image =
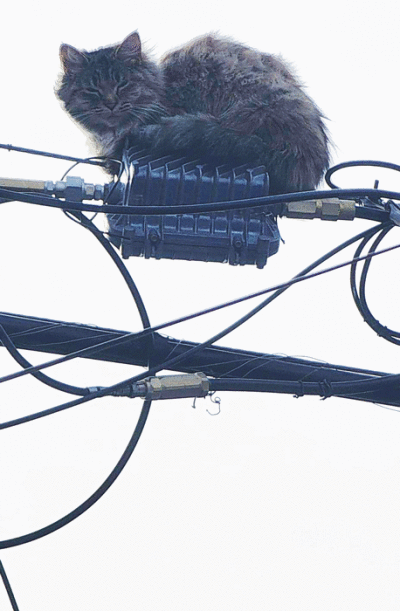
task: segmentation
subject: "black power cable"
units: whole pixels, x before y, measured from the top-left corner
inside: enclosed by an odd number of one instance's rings
[[[362,270],[359,283],[359,288],[357,288],[356,273],[358,261],[354,261],[351,267],[350,281],[353,298],[358,309],[364,320],[379,336],[396,345],[400,345],[400,332],[389,328],[381,324],[371,312],[366,299],[366,285],[367,275],[369,271],[372,257],[363,260]],[[368,254],[373,254],[379,245],[394,226],[388,226],[381,229],[377,228],[378,235],[369,249]],[[362,241],[358,247],[355,255],[359,256],[375,234],[373,234]]]
[[[339,187],[333,183],[331,178],[333,174],[341,170],[346,168],[357,167],[378,167],[395,171],[400,172],[400,166],[396,164],[374,160],[354,160],[356,161],[343,162],[329,168],[326,172],[324,177],[327,184],[333,189],[339,189]]]
[[[12,547],[27,543],[36,540],[52,533],[68,524],[80,516],[96,503],[108,490],[123,470],[136,447],[145,426],[150,409],[151,401],[145,401],[138,420],[131,438],[123,454],[109,475],[97,490],[91,496],[75,509],[60,519],[45,527],[25,535],[6,540],[0,541],[0,549]]]
[[[129,160],[125,149],[122,162],[118,160],[112,160],[121,165],[117,181],[113,184],[104,201],[103,206],[58,199],[54,197],[15,192],[9,189],[0,189],[0,203],[2,198],[6,201],[12,199],[29,203],[61,208],[62,210],[91,211],[96,214],[101,212],[111,214],[131,214],[127,206],[133,177],[131,171]],[[310,191],[304,192],[271,196],[233,201],[177,206],[140,206],[135,203],[135,214],[155,215],[197,213],[252,208],[271,206],[276,214],[280,208],[279,215],[283,210],[282,206],[286,203],[318,198],[329,198],[333,195],[328,191]],[[355,210],[356,217],[381,222],[388,220],[388,212],[383,205],[379,202],[379,198],[400,200],[400,193],[375,189],[339,189],[331,180],[332,174],[346,167],[369,166],[375,166],[400,171],[400,166],[386,162],[366,160],[341,163],[328,169],[325,176],[325,180],[331,189],[335,189],[337,195],[344,199],[351,199],[362,202]],[[14,146],[9,144],[0,144],[0,148],[36,155],[74,161],[74,166],[81,163],[90,164],[106,167],[110,160],[101,157],[79,158]],[[113,192],[119,183],[124,169],[127,173],[127,182],[123,198],[123,206],[109,204]]]
[[[210,392],[224,391],[260,392],[293,394],[298,397],[305,395],[316,395],[326,398],[334,396],[370,401],[379,402],[379,398],[375,396],[369,397],[368,393],[384,390],[390,392],[390,400],[388,404],[400,407],[400,394],[398,389],[400,378],[400,374],[388,374],[375,378],[368,378],[357,380],[339,382],[324,380],[317,382],[310,382],[306,380],[292,381],[231,378],[210,380]]]
[[[150,322],[143,302],[140,294],[132,278],[121,260],[108,240],[103,235],[101,231],[88,219],[81,213],[72,213],[77,218],[80,225],[88,229],[95,236],[111,257],[122,275],[135,301],[144,328],[150,328]],[[0,341],[10,354],[24,369],[27,373],[31,374],[41,382],[57,390],[71,394],[85,396],[93,392],[93,389],[79,387],[61,382],[50,377],[40,372],[40,367],[34,366],[26,359],[22,356],[4,329],[0,326]],[[152,339],[151,331],[149,332],[147,341],[151,343]],[[149,349],[148,354],[152,353]],[[95,389],[100,391],[100,388]]]
[[[19,611],[17,603],[13,592],[8,578],[4,567],[2,562],[0,559],[0,575],[2,579],[7,593],[12,607],[13,611]]]
[[[280,208],[282,213],[284,203],[320,199],[327,199],[332,198],[332,190],[320,190],[267,196],[230,201],[170,206],[135,205],[134,212],[138,215],[157,216],[161,215],[190,213],[197,214],[227,210],[237,210],[264,208],[270,206],[275,211]],[[99,205],[60,199],[50,196],[19,192],[4,188],[0,188],[0,197],[7,201],[12,200],[70,211],[128,215],[132,213],[131,206],[110,204]],[[355,200],[383,198],[393,200],[400,200],[400,192],[376,189],[338,189],[334,195],[342,199]],[[373,208],[366,208],[359,205],[356,209],[356,216],[368,219],[367,213],[371,212],[371,221],[386,221],[389,217],[388,211],[377,206]]]

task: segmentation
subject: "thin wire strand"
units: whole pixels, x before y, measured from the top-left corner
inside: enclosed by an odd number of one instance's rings
[[[106,161],[104,157],[102,161],[92,161],[93,158],[86,159],[73,157],[60,154],[32,149],[27,148],[19,147],[9,144],[0,144],[0,149],[5,149],[9,151],[20,152],[35,155],[54,158],[56,159],[63,160],[71,161],[104,167]]]
[[[57,390],[71,394],[75,394],[80,396],[84,396],[90,392],[89,388],[85,388],[63,383],[48,376],[39,370],[30,372],[38,381]],[[0,325],[0,340],[3,345],[18,364],[26,370],[33,367],[29,361],[22,356],[4,329],[2,325]]]

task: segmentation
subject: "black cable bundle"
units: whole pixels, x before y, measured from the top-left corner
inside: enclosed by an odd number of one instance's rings
[[[214,364],[207,351],[217,342],[255,315],[294,284],[347,265],[351,265],[351,287],[356,304],[363,317],[377,333],[392,343],[400,344],[400,333],[382,326],[369,310],[365,293],[365,285],[372,257],[400,246],[400,244],[378,252],[378,246],[395,224],[390,218],[391,210],[381,200],[386,197],[400,200],[400,193],[368,189],[339,190],[341,197],[356,198],[361,204],[358,216],[382,222],[344,242],[313,263],[288,282],[256,293],[152,328],[143,301],[128,271],[111,244],[83,211],[129,214],[128,206],[105,205],[101,206],[61,200],[53,197],[11,192],[0,188],[0,197],[60,208],[68,212],[68,216],[90,231],[113,259],[128,286],[137,306],[144,329],[139,334],[118,334],[107,340],[97,341],[83,349],[50,362],[33,367],[19,352],[16,345],[22,336],[12,337],[4,327],[0,328],[0,338],[4,346],[25,370],[3,377],[0,382],[31,373],[41,381],[63,391],[81,396],[64,404],[0,425],[0,428],[7,428],[84,403],[93,399],[120,393],[132,389],[135,383],[164,369],[191,370],[191,360],[206,358],[204,369]],[[215,376],[211,383],[211,390],[234,390],[264,392],[285,392],[300,396],[310,394],[322,396],[346,396],[353,399],[386,402],[390,405],[400,406],[398,384],[400,376],[323,364],[313,366],[314,371],[323,370],[323,376],[315,380],[303,374],[289,378],[275,368],[274,379],[267,370],[264,378],[232,378],[235,367],[226,373]],[[115,347],[131,339],[145,341],[147,369],[140,374],[108,387],[90,389],[66,385],[43,374],[41,369],[80,356],[93,356],[106,345]],[[172,325],[266,293],[271,293],[266,299],[234,323],[200,344],[188,344],[183,350],[180,341],[168,353],[158,352],[159,336],[154,332]],[[131,438],[119,461],[101,486],[84,502],[64,517],[45,527],[31,533],[0,542],[0,549],[19,545],[47,535],[69,523],[90,508],[110,487],[119,475],[134,451],[148,417],[151,402],[146,400]],[[140,214],[180,214],[189,210],[193,212],[273,206],[289,201],[301,201],[316,195],[308,192],[281,196],[263,197],[235,202],[230,201],[184,206],[141,206]],[[352,261],[319,271],[314,270],[337,253],[360,241]],[[356,268],[361,261],[363,266],[359,289],[356,285]],[[337,188],[330,182],[330,177],[340,166],[329,170],[327,180],[332,188]],[[375,238],[367,253],[361,254],[373,238]],[[298,365],[305,365],[293,361],[290,365],[295,371]],[[329,197],[329,192],[318,192],[318,196]],[[362,162],[372,165],[376,162]],[[124,169],[122,165],[120,179]]]

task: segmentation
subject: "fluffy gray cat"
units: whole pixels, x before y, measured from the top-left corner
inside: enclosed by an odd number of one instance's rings
[[[120,44],[89,52],[78,50],[67,44],[60,45],[60,54],[63,70],[56,92],[70,116],[89,132],[97,146],[97,152],[109,158],[120,159],[124,147],[144,147],[158,154],[179,154],[217,164],[264,164],[270,176],[270,193],[280,193],[315,189],[329,163],[328,138],[322,114],[284,63],[275,56],[266,54],[214,34],[205,35],[166,55],[158,64],[151,60],[143,50],[138,32],[133,32]]]

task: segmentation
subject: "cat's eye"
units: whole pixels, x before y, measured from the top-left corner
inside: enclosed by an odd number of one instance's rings
[[[120,81],[117,86],[116,88],[117,92],[118,93],[124,89],[128,86],[129,82],[129,81],[125,79],[121,81]]]
[[[87,87],[85,90],[86,93],[92,96],[95,96],[99,98],[100,96],[99,90],[93,87]]]

